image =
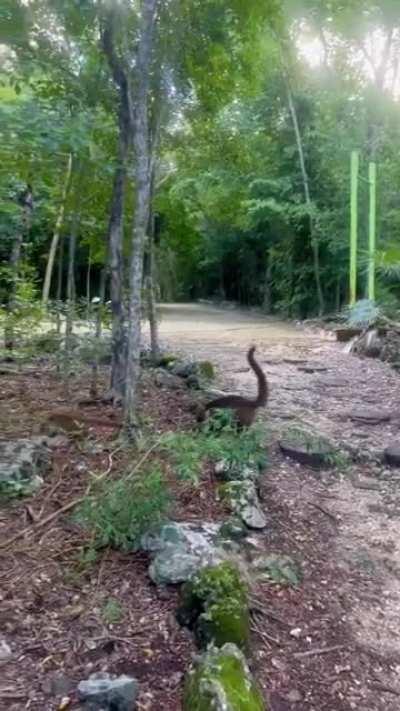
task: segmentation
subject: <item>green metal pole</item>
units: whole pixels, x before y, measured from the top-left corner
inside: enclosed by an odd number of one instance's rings
[[[356,151],[351,152],[351,204],[350,209],[351,213],[350,218],[350,305],[354,305],[356,301],[357,287],[357,240],[358,218],[357,208],[358,192],[359,153]]]
[[[369,214],[369,255],[368,278],[368,297],[371,301],[375,301],[375,262],[376,240],[376,164],[372,162],[369,165],[369,191],[370,195]]]

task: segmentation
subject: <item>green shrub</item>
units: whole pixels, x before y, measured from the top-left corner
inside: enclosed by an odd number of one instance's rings
[[[110,625],[119,623],[123,616],[123,608],[121,604],[117,599],[113,598],[109,598],[103,607],[101,612],[102,618],[105,623]]]
[[[171,505],[171,497],[162,474],[158,469],[148,471],[133,479],[127,475],[115,480],[107,480],[100,482],[97,486],[81,505],[76,515],[77,520],[89,529],[93,537],[93,546],[98,547],[111,546],[125,550],[137,549],[142,535],[163,521]]]
[[[168,433],[161,439],[161,448],[169,454],[175,467],[177,475],[180,479],[197,481],[199,477],[204,460],[218,461],[223,460],[230,466],[240,468],[250,464],[262,468],[266,464],[265,443],[265,433],[262,427],[256,425],[238,432],[227,412],[213,416],[198,432],[184,432]]]
[[[38,354],[53,354],[58,352],[61,346],[62,339],[61,335],[54,331],[49,331],[49,332],[41,334],[36,335],[28,341],[27,346],[29,348],[34,352]]]

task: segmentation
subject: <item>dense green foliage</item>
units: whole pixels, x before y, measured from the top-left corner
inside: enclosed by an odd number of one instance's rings
[[[400,13],[394,0],[290,0],[286,2],[246,0],[176,0],[161,4],[153,76],[153,121],[161,117],[154,199],[159,291],[165,300],[215,297],[263,306],[265,310],[303,317],[317,311],[316,270],[321,278],[325,310],[336,310],[348,302],[349,165],[350,150],[361,151],[359,297],[365,297],[368,218],[368,160],[376,160],[378,167],[378,301],[398,306],[400,213],[398,202],[400,131],[398,54],[400,47]],[[24,233],[22,256],[42,279],[60,205],[69,155],[73,157],[73,169],[60,236],[68,238],[78,213],[78,248],[75,268],[77,293],[89,297],[99,293],[99,272],[107,254],[106,240],[113,176],[116,163],[117,97],[99,40],[106,4],[89,1],[33,0],[29,2],[5,2],[2,20],[0,111],[0,258],[7,261],[14,241],[23,228],[20,194],[31,183],[34,200],[31,223]],[[116,50],[128,62],[138,23],[134,2],[119,0]],[[125,257],[129,251],[128,235],[132,219],[132,199],[125,200]],[[310,199],[307,203],[298,143],[302,148]],[[128,171],[128,194],[134,192],[133,170]],[[60,273],[66,277],[66,255]],[[56,280],[54,276],[51,294],[56,296]],[[319,253],[319,266],[315,262],[315,247]],[[296,137],[294,113],[300,130]],[[7,289],[2,273],[3,297]]]

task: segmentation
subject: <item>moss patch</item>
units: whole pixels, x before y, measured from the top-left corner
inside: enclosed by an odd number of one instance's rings
[[[163,367],[167,368],[175,364],[178,360],[178,356],[175,355],[171,353],[165,353],[160,356],[160,357],[157,364],[161,367]]]
[[[240,649],[245,650],[249,647],[250,625],[249,612],[247,606],[240,601],[232,597],[229,597],[221,599],[208,607],[206,612],[202,613],[198,618],[195,629],[196,637],[199,646],[205,647],[212,642],[215,646],[220,647],[229,642],[236,644]]]
[[[209,361],[201,361],[197,363],[197,367],[198,375],[202,378],[209,381],[215,379],[215,369],[213,364]]]
[[[232,711],[267,711],[260,692],[252,678],[244,657],[235,645],[227,644],[219,650],[211,650],[201,657],[187,675],[184,691],[183,706],[183,711]]]
[[[232,642],[243,649],[247,648],[249,642],[250,624],[246,589],[235,566],[227,561],[217,566],[205,568],[183,587],[181,602],[177,615],[180,623],[194,629],[198,644],[203,647],[210,643],[220,646],[228,642]]]

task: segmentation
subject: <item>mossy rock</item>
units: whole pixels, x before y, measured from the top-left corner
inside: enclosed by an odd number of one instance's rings
[[[230,503],[234,509],[240,505],[244,505],[249,501],[253,501],[256,496],[256,489],[254,483],[248,479],[241,480],[236,480],[225,483],[218,487],[218,492],[221,500]]]
[[[250,624],[246,588],[236,567],[231,562],[225,562],[215,566],[205,568],[183,587],[181,595],[181,603],[177,612],[177,616],[179,623],[195,630],[196,639],[200,646],[206,646],[210,641],[219,646],[227,642],[233,642],[244,649],[248,646],[250,631]]]
[[[215,378],[215,369],[213,364],[209,361],[201,361],[197,363],[198,375],[205,380],[210,381]]]
[[[234,644],[226,644],[220,650],[212,649],[205,654],[198,658],[186,676],[183,700],[183,711],[246,711],[267,711],[263,698],[252,677],[244,656]]]
[[[228,540],[229,541],[238,541],[246,537],[248,531],[242,520],[238,517],[232,516],[223,523],[220,528],[219,533],[219,537],[224,541]]]
[[[217,602],[207,607],[207,610],[198,617],[195,627],[195,634],[198,645],[202,648],[206,648],[211,643],[217,647],[221,647],[227,643],[234,643],[244,651],[248,649],[250,638],[250,619],[248,607],[241,601],[231,596],[221,599]]]
[[[177,361],[179,357],[171,353],[163,353],[159,358],[157,364],[160,367],[168,368],[173,366]]]

